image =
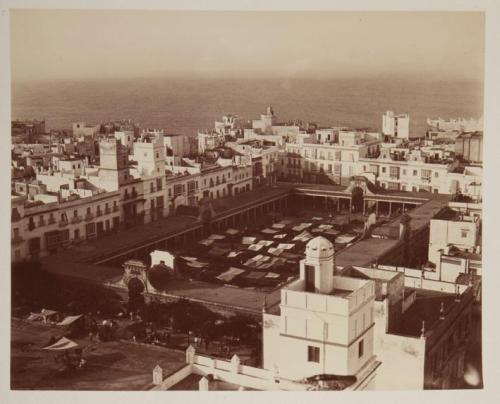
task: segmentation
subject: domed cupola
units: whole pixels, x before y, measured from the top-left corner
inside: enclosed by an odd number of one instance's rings
[[[319,236],[308,242],[306,246],[305,257],[301,262],[301,279],[305,280],[305,290],[309,292],[324,293],[328,294],[333,290],[335,259],[334,245],[326,238]]]
[[[326,259],[330,259],[334,254],[334,245],[329,240],[322,236],[318,236],[309,241],[306,246],[306,258],[319,259],[323,260]]]

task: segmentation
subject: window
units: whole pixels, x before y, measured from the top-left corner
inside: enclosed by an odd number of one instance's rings
[[[430,179],[431,175],[431,170],[422,169],[421,172],[422,179],[423,178]]]
[[[417,176],[418,174],[417,170],[413,170],[413,176]]]
[[[358,344],[358,357],[361,358],[363,356],[364,352],[364,340],[360,340]]]
[[[382,173],[386,173],[386,167],[382,167],[381,170]]]
[[[182,194],[182,185],[180,184],[175,184],[174,187],[174,196],[177,196]]]
[[[309,346],[308,347],[308,362],[314,362],[319,363],[320,361],[320,351],[319,347]]]
[[[439,173],[437,172],[434,173],[435,178],[438,178],[439,177]]]
[[[391,167],[389,168],[390,176],[394,178],[399,178],[399,167]]]
[[[467,238],[468,232],[468,230],[466,230],[462,229],[461,232],[461,238]]]

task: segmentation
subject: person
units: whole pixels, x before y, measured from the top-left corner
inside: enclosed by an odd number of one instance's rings
[[[133,335],[132,339],[135,344],[136,341],[136,337],[137,336]]]

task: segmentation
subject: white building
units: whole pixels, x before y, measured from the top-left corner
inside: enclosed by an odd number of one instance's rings
[[[77,122],[72,124],[72,128],[73,136],[77,137],[78,136],[91,136],[93,137],[98,134],[100,129],[100,125],[93,125],[95,126],[88,125],[84,122]]]
[[[273,125],[278,121],[271,106],[268,106],[265,114],[261,114],[260,119],[252,121],[252,128],[262,133],[272,133],[272,129]]]
[[[316,237],[306,245],[306,258],[300,262],[300,278],[282,289],[279,314],[264,313],[263,318],[263,368],[274,371],[285,379],[298,380],[318,375],[354,376],[368,387],[372,384],[378,364],[373,353],[373,333],[374,281],[364,280],[334,275],[334,245],[323,237]]]
[[[402,139],[409,139],[410,136],[409,131],[409,124],[410,118],[408,114],[401,114],[397,115],[392,111],[387,111],[382,118],[382,132],[384,135],[391,136]]]
[[[133,145],[135,137],[134,134],[133,130],[124,130],[122,131],[115,131],[114,133],[114,137],[119,140],[120,140],[121,144],[125,146],[129,151],[130,154],[133,154]]]
[[[177,134],[164,134],[163,138],[165,149],[165,153],[166,161],[168,165],[178,165],[183,157],[189,156],[194,152],[191,149],[190,137],[185,135]]]
[[[12,261],[17,261],[42,257],[61,248],[101,236],[110,231],[117,230],[120,224],[120,195],[119,191],[111,192],[106,192],[102,190],[95,191],[80,189],[74,189],[65,191],[61,190],[58,196],[43,194],[35,196],[33,201],[29,201],[24,197],[14,197],[12,205],[12,220],[11,224],[12,232]]]
[[[454,211],[450,209],[445,217],[432,219],[430,225],[430,232],[428,254],[428,261],[434,265],[435,277],[440,280],[455,283],[460,274],[466,274],[481,275],[482,264],[481,247],[481,222],[479,214],[473,214],[469,211],[462,212],[458,211]]]
[[[295,143],[287,143],[284,152],[280,155],[279,177],[286,180],[311,182],[312,183],[347,183],[352,176],[361,174],[363,170],[358,160],[377,154],[382,140],[380,134],[354,131],[338,131],[338,143],[332,142],[326,138],[321,137],[322,143],[318,142],[311,134],[307,142]]]
[[[198,151],[197,149],[198,154],[204,154],[208,150],[212,150],[219,147],[223,147],[226,139],[225,134],[214,130],[205,130],[207,131],[198,132],[197,136],[198,142]]]

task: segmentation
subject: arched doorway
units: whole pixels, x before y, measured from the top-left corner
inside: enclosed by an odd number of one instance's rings
[[[356,186],[352,189],[351,198],[353,210],[353,213],[362,212],[363,212],[364,195],[362,187]]]

